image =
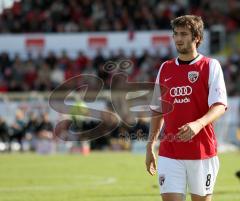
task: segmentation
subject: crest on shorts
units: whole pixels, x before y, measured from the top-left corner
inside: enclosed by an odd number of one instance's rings
[[[188,80],[192,83],[196,82],[199,76],[199,72],[195,71],[192,71],[188,72]]]
[[[159,178],[159,183],[161,187],[164,183],[165,179],[165,175],[160,175]]]

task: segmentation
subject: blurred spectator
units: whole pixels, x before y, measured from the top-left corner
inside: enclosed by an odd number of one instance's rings
[[[136,125],[134,127],[132,131],[135,135],[133,139],[134,140],[146,140],[148,139],[149,127],[149,123],[143,118],[139,118]]]
[[[25,139],[29,142],[30,146],[30,150],[35,150],[36,148],[37,132],[39,128],[39,124],[37,115],[33,112],[29,114],[29,118],[28,122],[26,126],[26,134]]]
[[[51,70],[48,64],[46,63],[45,62],[38,71],[38,73],[36,82],[35,86],[38,91],[44,91],[49,90],[47,91],[51,90],[51,84],[50,80]]]
[[[9,130],[8,126],[5,121],[1,116],[0,118],[0,138],[1,142],[5,142],[5,143],[9,141]]]
[[[130,1],[126,0],[109,0],[105,1],[95,0],[91,0],[78,1],[74,0],[70,1],[61,0],[55,1],[31,1],[23,0],[20,2],[15,2],[11,9],[5,9],[0,18],[0,32],[4,33],[9,32],[15,33],[26,32],[70,32],[93,31],[111,31],[134,30],[146,30],[169,29],[169,21],[174,17],[189,13],[203,16],[207,28],[215,24],[219,24],[226,25],[228,33],[235,30],[239,27],[240,17],[240,6],[237,0],[227,1],[220,1],[214,0],[210,1],[200,0],[202,1],[196,0],[185,1],[173,0],[169,1],[165,0],[153,0],[149,1],[145,0],[134,0]]]
[[[58,66],[60,65],[55,65],[52,70],[50,76],[51,84],[51,88],[55,88],[64,82],[64,71]]]
[[[42,139],[52,139],[53,137],[53,126],[49,119],[49,117],[48,113],[44,113],[42,116],[42,123],[41,121],[37,129],[38,135],[39,138]]]
[[[87,66],[89,61],[88,57],[85,55],[84,54],[81,50],[78,54],[78,56],[75,62],[76,67],[78,72],[78,74],[83,72],[84,70]]]
[[[42,113],[42,123],[41,121],[37,129],[37,136],[36,147],[36,151],[41,154],[46,154],[53,153],[55,150],[55,144],[53,138],[53,124],[50,122],[48,113],[44,113],[43,115]]]
[[[25,136],[25,132],[26,124],[24,120],[24,112],[20,109],[16,111],[16,119],[14,123],[11,127],[10,138],[10,144],[9,148],[11,152],[11,143],[15,141],[17,141],[18,142],[20,146],[20,150],[23,151],[23,140]]]
[[[49,65],[51,69],[53,69],[57,63],[57,58],[55,54],[53,53],[55,52],[49,52],[49,53],[45,59],[45,62]]]

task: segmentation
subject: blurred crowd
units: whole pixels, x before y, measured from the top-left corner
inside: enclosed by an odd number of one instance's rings
[[[128,75],[129,81],[150,81],[154,82],[160,65],[166,60],[173,57],[171,50],[168,55],[163,55],[156,51],[155,54],[150,54],[147,50],[141,55],[137,56],[134,51],[130,56],[125,55],[124,50],[119,50],[117,54],[112,53],[108,56],[104,56],[100,50],[99,50],[95,57],[91,58],[87,56],[84,52],[79,52],[77,58],[70,58],[66,52],[62,52],[60,56],[55,55],[52,51],[45,57],[40,56],[36,58],[31,58],[30,56],[26,59],[22,59],[17,55],[12,58],[6,53],[0,53],[0,68],[1,72],[0,79],[0,92],[16,91],[17,92],[33,90],[40,91],[49,91],[54,89],[68,79],[81,74],[89,74],[97,76],[103,80],[105,89],[110,88],[110,83],[113,72],[107,72],[105,68],[109,61],[113,62],[117,65],[120,61],[127,60],[132,66],[125,71]],[[221,63],[225,78],[228,94],[231,96],[240,96],[240,50],[220,62]],[[90,79],[86,80],[82,80],[86,85],[86,82],[91,90],[96,89],[98,84],[95,79]],[[76,83],[77,86],[71,86],[73,89],[80,86],[80,83]]]
[[[45,139],[53,139],[53,124],[50,122],[48,113],[43,113],[38,116],[34,113],[28,114],[28,118],[27,120],[24,111],[20,109],[16,111],[15,121],[11,124],[7,123],[4,117],[0,117],[0,141],[1,145],[0,147],[0,151],[4,151],[21,150],[21,151],[28,150],[36,150],[38,145],[38,140]]]
[[[58,56],[51,52],[45,57],[29,58],[25,60],[21,59],[18,55],[11,59],[7,53],[0,54],[0,68],[1,72],[0,81],[0,91],[4,92],[9,91],[27,91],[31,90],[44,91],[50,91],[61,84],[68,79],[81,74],[88,74],[95,75],[102,79],[105,83],[105,88],[109,88],[111,76],[113,72],[106,71],[107,62],[112,61],[116,65],[123,60],[128,60],[130,65],[126,72],[129,76],[129,81],[154,81],[159,67],[162,62],[171,57],[170,55],[164,57],[158,52],[151,56],[147,50],[142,55],[138,56],[133,51],[130,56],[126,56],[123,50],[119,50],[117,54],[112,53],[108,56],[104,56],[100,50],[94,58],[90,58],[83,53],[85,52],[79,52],[77,58],[70,58],[66,52],[63,52],[61,56]],[[94,79],[87,81],[92,90],[97,87]]]
[[[191,0],[187,1],[181,0],[108,0],[103,1],[99,0],[80,0],[82,1],[73,0],[69,1],[65,0],[23,0],[15,3],[11,9],[5,9],[2,15],[0,15],[0,32],[3,33],[49,32],[72,32],[95,31],[112,31],[135,30],[145,30],[170,29],[170,19],[183,14],[194,14],[201,15],[205,22],[207,28],[213,25],[220,24],[226,26],[226,31],[230,32],[236,30],[240,24],[240,8],[239,1],[235,0],[228,1],[218,0]]]
[[[0,152],[4,152],[19,151],[23,152],[28,151],[32,151],[45,154],[56,152],[83,152],[84,146],[87,144],[89,150],[101,150],[105,149],[118,150],[129,150],[131,147],[131,143],[135,140],[147,140],[149,129],[149,122],[142,118],[138,118],[138,121],[133,123],[133,118],[127,122],[133,126],[128,126],[122,122],[113,130],[107,135],[103,133],[104,127],[108,127],[114,120],[106,116],[102,116],[102,120],[103,126],[99,134],[101,134],[101,138],[93,139],[87,142],[79,139],[62,138],[54,132],[55,123],[49,117],[49,112],[31,112],[28,114],[27,112],[19,108],[16,112],[14,123],[8,123],[4,117],[0,117]],[[71,118],[72,121],[70,126],[67,131],[69,137],[71,132],[76,132],[76,133],[88,131],[97,127],[100,122],[96,120],[91,120],[84,118],[76,118],[74,114]],[[65,132],[64,128],[61,132]]]

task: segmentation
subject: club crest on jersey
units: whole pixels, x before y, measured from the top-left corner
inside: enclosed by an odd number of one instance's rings
[[[188,80],[192,83],[196,82],[199,76],[199,72],[195,71],[192,71],[188,72]]]

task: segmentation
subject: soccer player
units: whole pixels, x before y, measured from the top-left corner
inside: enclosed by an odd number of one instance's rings
[[[227,100],[226,89],[221,66],[217,60],[200,54],[197,50],[203,38],[204,25],[201,17],[192,15],[179,16],[171,22],[173,33],[173,38],[178,54],[177,58],[164,62],[161,66],[157,75],[153,98],[150,108],[152,109],[153,115],[151,119],[149,139],[146,150],[146,164],[147,170],[152,176],[158,171],[160,190],[163,201],[183,201],[188,187],[192,201],[210,201],[212,196],[214,186],[219,167],[219,161],[217,155],[217,143],[212,123],[222,115],[223,115],[227,107]],[[158,167],[156,167],[156,158],[154,152],[154,146],[161,132],[158,162]],[[161,115],[155,115],[162,111],[166,111],[165,105],[161,103],[161,100],[171,103],[173,107],[172,111]],[[168,91],[161,95],[161,89],[160,85],[166,87]]]

